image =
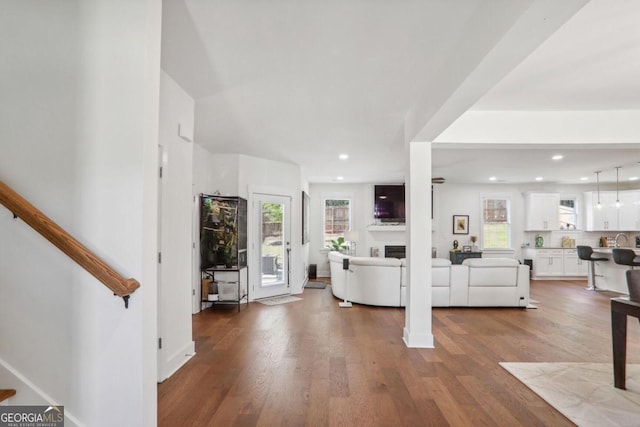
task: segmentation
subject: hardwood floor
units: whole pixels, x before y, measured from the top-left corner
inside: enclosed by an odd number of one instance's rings
[[[540,307],[536,310],[467,308],[433,309],[434,349],[407,349],[403,342],[404,309],[372,307],[354,304],[352,308],[340,308],[330,289],[305,289],[301,301],[273,306],[252,303],[241,310],[220,308],[205,311],[192,317],[197,355],[173,376],[158,386],[159,426],[399,426],[566,426],[572,423],[499,366],[497,362],[611,362],[611,345],[609,300],[616,293],[587,291],[585,281],[531,281],[531,295]],[[628,329],[628,363],[640,363],[640,324],[630,319]]]

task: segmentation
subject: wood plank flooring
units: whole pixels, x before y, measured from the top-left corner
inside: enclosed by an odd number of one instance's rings
[[[437,308],[433,310],[433,331],[436,349],[407,349],[403,342],[404,309],[373,307],[354,304],[352,308],[339,308],[330,288],[304,290],[301,301],[274,306],[251,303],[239,312],[234,308],[206,310],[192,317],[197,355],[173,376],[158,386],[158,421],[160,426],[534,426],[568,426],[572,423],[499,366],[497,362],[611,362],[611,345],[609,299],[616,293],[587,291],[585,281],[532,281],[531,296],[538,301],[538,310],[466,308]],[[640,324],[630,319],[628,329],[628,363],[640,363]]]

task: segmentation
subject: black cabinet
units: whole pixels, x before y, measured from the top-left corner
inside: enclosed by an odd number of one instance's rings
[[[206,195],[202,194],[200,209],[200,238],[201,270],[212,268],[241,268],[247,266],[247,201],[239,197],[227,197]]]
[[[450,260],[452,264],[462,264],[463,261],[468,258],[481,258],[482,256],[482,252],[470,252],[454,251],[450,251]]]
[[[247,242],[247,201],[242,198],[200,194],[200,269],[202,273],[202,300],[211,302],[220,301],[232,301],[239,302],[248,297]],[[212,289],[216,295],[209,295]]]

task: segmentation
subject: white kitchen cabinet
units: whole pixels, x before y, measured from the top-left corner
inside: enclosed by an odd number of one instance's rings
[[[601,191],[599,197],[601,206],[598,209],[598,196],[597,192],[591,192],[585,193],[586,211],[586,229],[589,231],[614,231],[618,230],[618,213],[615,205],[616,201],[616,193],[608,191]]]
[[[551,230],[555,230],[559,229],[559,193],[525,193],[525,230],[532,231]]]
[[[563,249],[535,249],[534,268],[534,272],[535,276],[560,276],[564,275],[564,262]]]
[[[624,231],[631,231],[640,230],[639,205],[639,201],[640,191],[636,190],[630,191],[621,191],[619,194],[619,198],[621,205],[618,211],[618,223],[617,230]]]
[[[559,278],[566,277],[583,277],[588,275],[588,262],[580,260],[577,255],[577,248],[555,248],[541,249],[529,248],[524,251],[525,258],[533,259],[533,278],[543,279],[549,277],[555,277]]]
[[[640,190],[630,190],[617,193],[614,191],[600,191],[600,197],[601,207],[597,208],[598,197],[597,192],[591,192],[585,193],[586,215],[586,229],[589,231],[636,231],[640,230]],[[616,207],[616,202],[619,197],[620,207]]]
[[[564,276],[588,276],[588,261],[584,261],[579,258],[577,253],[577,249],[563,249]]]

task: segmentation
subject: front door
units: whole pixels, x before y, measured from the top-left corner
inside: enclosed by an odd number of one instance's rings
[[[259,271],[259,283],[254,295],[256,299],[286,294],[290,294],[289,277],[290,235],[290,207],[291,201],[290,197],[262,194],[256,194],[254,205],[259,227],[258,234],[258,246],[257,251]]]

